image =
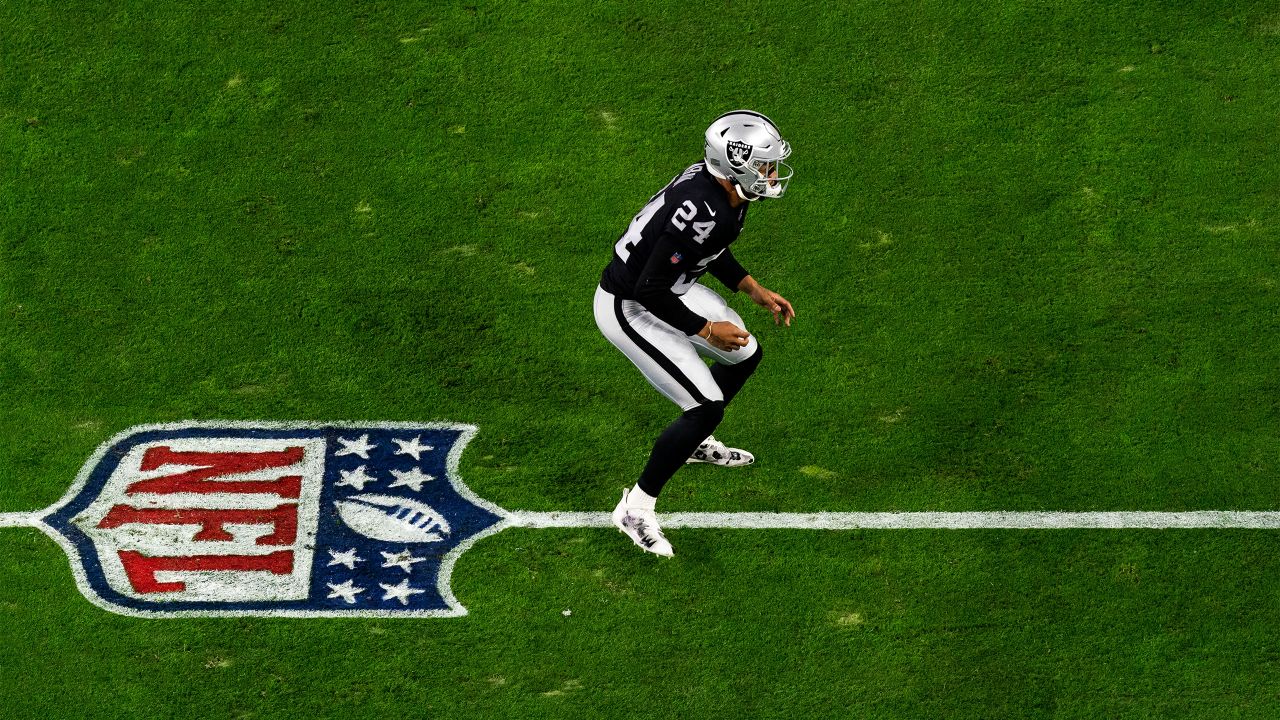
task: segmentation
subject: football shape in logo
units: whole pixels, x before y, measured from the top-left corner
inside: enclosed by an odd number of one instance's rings
[[[374,494],[360,494],[334,503],[344,523],[360,534],[378,540],[393,542],[439,542],[451,532],[449,526],[444,518],[427,504],[407,498]]]

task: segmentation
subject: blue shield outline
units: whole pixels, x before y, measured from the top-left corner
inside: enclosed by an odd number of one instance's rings
[[[457,558],[479,540],[501,531],[513,523],[510,513],[475,494],[461,479],[458,470],[461,454],[478,429],[473,425],[445,422],[328,421],[324,422],[191,420],[168,423],[136,425],[122,431],[100,445],[80,469],[75,481],[59,501],[43,510],[35,512],[31,525],[44,532],[60,545],[69,558],[73,575],[82,594],[96,605],[111,612],[129,616],[155,618],[182,617],[454,617],[466,615],[468,610],[458,601],[449,584]],[[256,432],[272,438],[287,437],[292,431],[300,437],[313,437],[325,430],[353,432],[359,430],[445,432],[456,433],[445,460],[445,473],[451,490],[477,513],[472,524],[482,528],[465,537],[440,558],[436,573],[435,591],[445,607],[434,609],[355,609],[316,607],[284,607],[280,605],[316,604],[313,597],[302,603],[257,602],[229,608],[217,603],[165,602],[141,602],[122,596],[109,587],[98,565],[93,541],[70,521],[101,493],[107,477],[130,448],[147,441],[167,437],[254,437]],[[333,472],[326,468],[326,478]]]

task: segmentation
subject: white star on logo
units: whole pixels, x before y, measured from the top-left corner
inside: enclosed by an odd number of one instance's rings
[[[384,568],[395,567],[399,567],[407,573],[411,573],[413,564],[424,561],[426,558],[412,556],[408,548],[397,554],[380,551],[384,558],[384,563],[380,566]]]
[[[364,485],[371,482],[375,482],[376,478],[368,474],[365,469],[366,465],[362,465],[354,470],[349,471],[347,470],[340,471],[341,479],[334,486],[350,486],[355,488],[360,491],[364,491]]]
[[[364,561],[364,558],[359,557],[356,553],[356,548],[340,553],[330,549],[328,551],[332,558],[328,565],[331,566],[339,564],[344,565],[350,569],[354,570],[356,563]]]
[[[397,479],[387,487],[392,488],[400,486],[408,486],[415,492],[420,492],[422,488],[423,483],[434,480],[434,476],[422,473],[419,469],[415,468],[408,471],[402,471],[390,470],[391,474]]]
[[[407,578],[398,585],[393,586],[381,583],[378,585],[386,592],[382,600],[398,599],[404,607],[409,604],[409,596],[415,594],[421,594],[425,592],[424,590],[416,589],[409,587]]]
[[[415,461],[420,461],[420,454],[425,451],[429,452],[435,449],[433,446],[420,444],[420,435],[409,441],[392,438],[394,442],[401,448],[394,453],[397,455],[411,455]]]
[[[340,585],[335,585],[330,583],[326,583],[332,592],[328,595],[328,599],[341,597],[349,604],[355,604],[356,601],[355,596],[357,593],[364,592],[364,588],[355,587],[353,581],[349,580]]]
[[[341,456],[351,454],[356,455],[363,459],[369,459],[368,452],[378,446],[368,444],[368,435],[367,433],[354,440],[349,440],[345,438],[339,437],[338,442],[342,444],[343,448],[335,452],[335,456]]]

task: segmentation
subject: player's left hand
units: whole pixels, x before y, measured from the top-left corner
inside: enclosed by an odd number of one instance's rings
[[[791,320],[795,317],[795,312],[789,301],[779,294],[757,284],[750,294],[751,299],[757,304],[772,312],[776,324],[785,323],[786,327],[791,325]]]

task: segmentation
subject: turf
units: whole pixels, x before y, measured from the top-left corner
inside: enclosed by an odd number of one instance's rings
[[[455,420],[479,426],[460,473],[478,494],[512,510],[608,510],[674,411],[595,330],[590,297],[615,239],[648,196],[700,154],[700,130],[721,111],[748,105],[773,116],[793,144],[797,174],[784,200],[754,208],[735,253],[759,280],[794,301],[797,325],[778,329],[743,297],[730,298],[766,350],[764,362],[717,432],[760,458],[746,471],[688,468],[663,493],[665,510],[1270,510],[1280,508],[1279,219],[1280,15],[1270,3],[617,3],[483,3],[468,4],[0,4],[0,511],[36,510],[58,500],[94,447],[130,425],[188,419]],[[33,529],[0,532],[0,715],[11,717],[346,717],[357,711],[435,717],[1273,717],[1276,702],[1277,540],[1270,532],[672,532],[677,559],[657,564],[609,530],[510,530],[481,542],[459,562],[453,586],[471,615],[449,620],[140,620],[108,615],[79,596],[60,549]]]

